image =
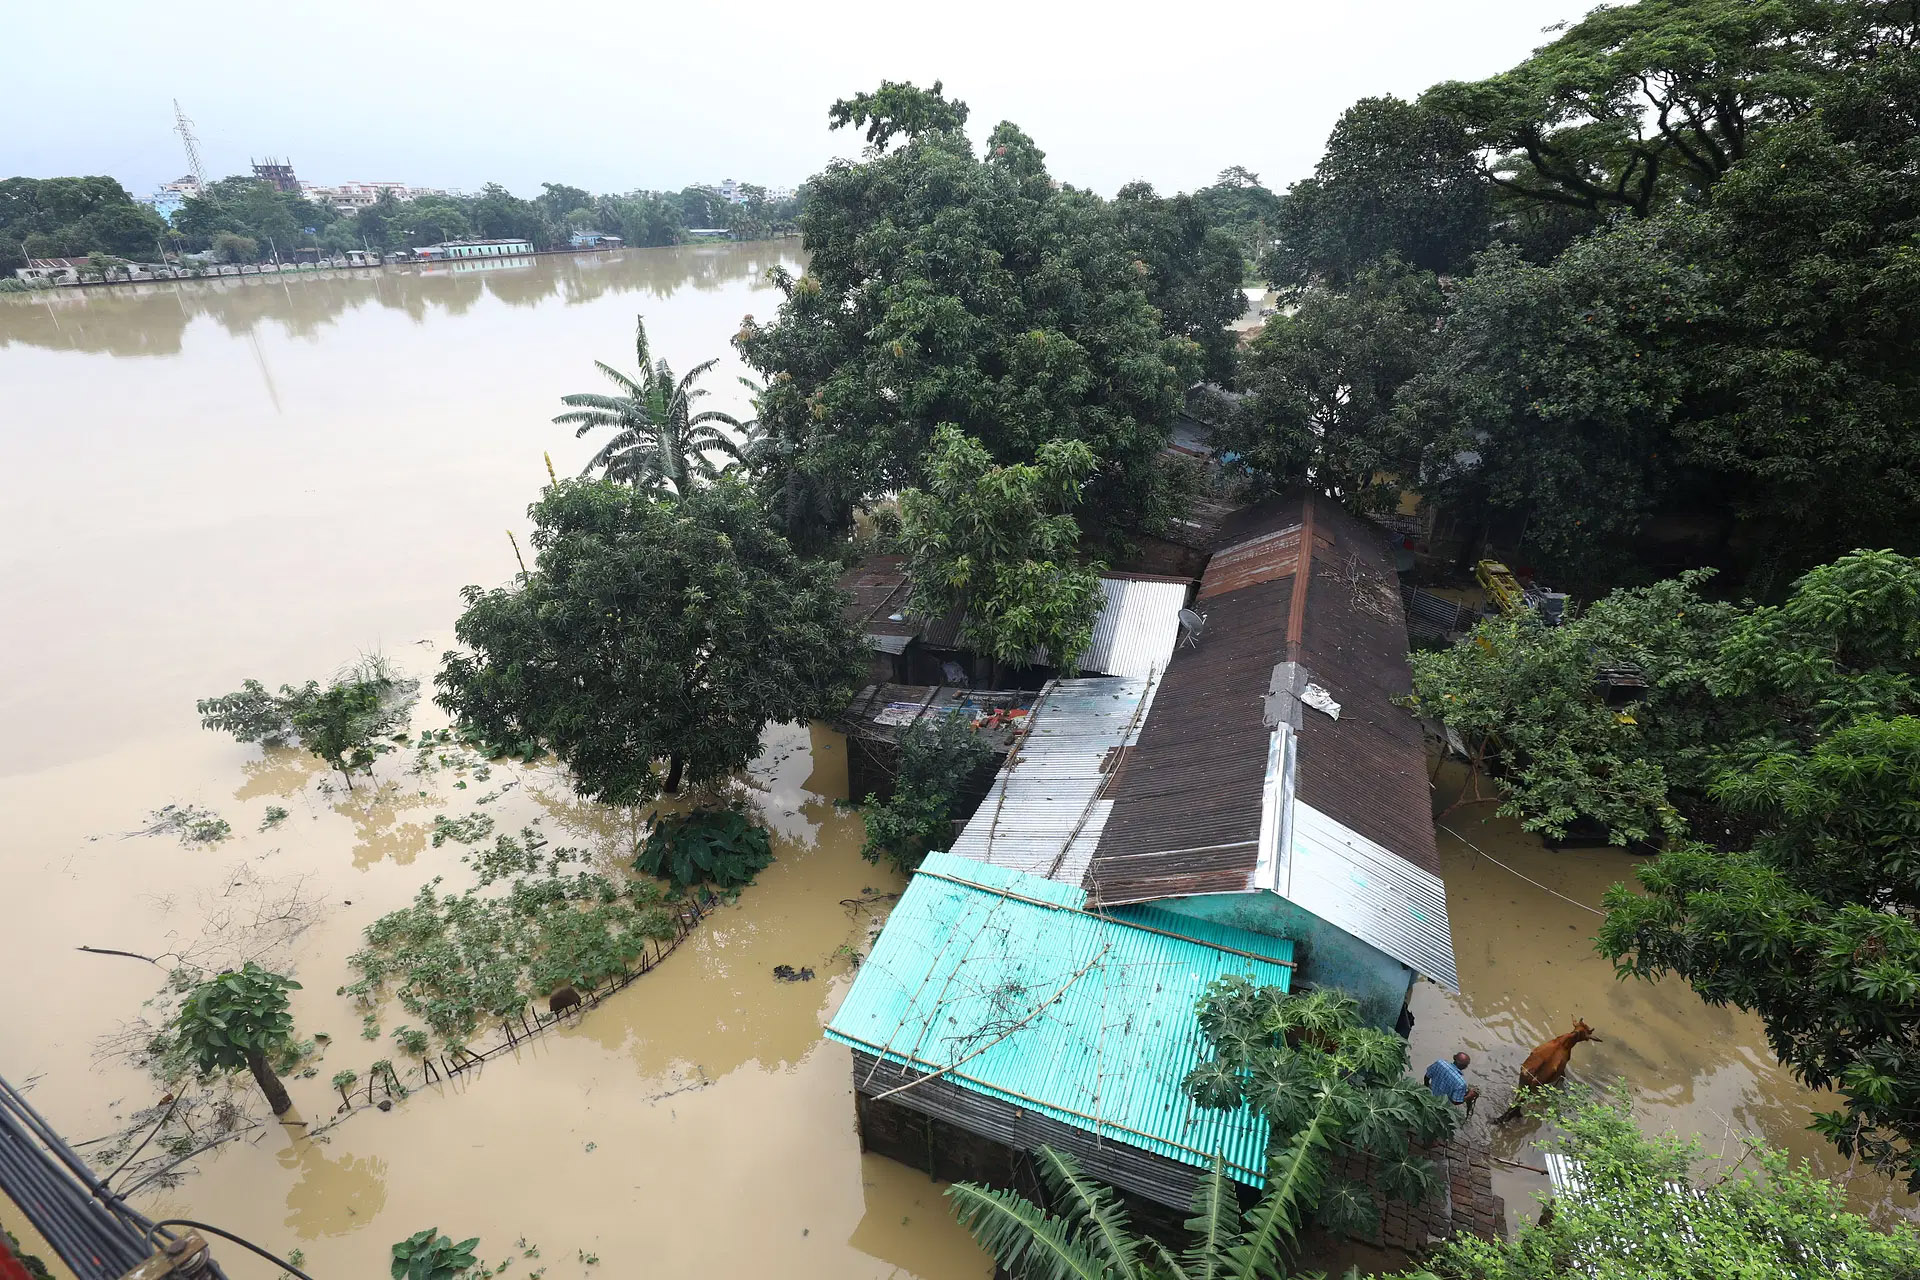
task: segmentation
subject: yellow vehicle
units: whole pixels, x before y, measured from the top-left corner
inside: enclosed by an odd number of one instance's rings
[[[1502,613],[1513,614],[1524,612],[1530,607],[1525,593],[1508,568],[1501,562],[1483,559],[1477,562],[1474,576],[1489,598]]]

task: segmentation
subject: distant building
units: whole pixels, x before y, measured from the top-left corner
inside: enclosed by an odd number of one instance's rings
[[[685,233],[689,240],[699,241],[704,240],[723,240],[732,238],[732,231],[722,228],[688,228]]]
[[[499,240],[443,242],[413,249],[415,261],[443,261],[528,255],[534,252],[530,241],[522,239],[503,239]]]
[[[741,189],[741,185],[731,178],[727,178],[709,190],[731,203],[738,205],[743,205],[748,202],[749,196]]]
[[[170,223],[183,206],[186,199],[199,197],[202,193],[200,183],[191,175],[184,176],[158,186],[152,195],[137,198],[139,202],[153,209]]]
[[[434,188],[412,186],[404,183],[388,181],[360,182],[355,181],[331,186],[303,183],[302,189],[307,198],[327,205],[340,213],[354,213],[372,205],[386,195],[398,201],[407,202],[421,197],[444,195],[444,191]]]
[[[570,237],[570,247],[587,249],[604,248],[617,248],[625,246],[622,236],[607,233],[582,231],[573,233]]]
[[[302,189],[291,163],[269,157],[265,162],[252,162],[252,170],[255,178],[273,184],[279,191],[297,193]]]

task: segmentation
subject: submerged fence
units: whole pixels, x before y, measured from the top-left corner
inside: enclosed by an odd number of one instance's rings
[[[542,1010],[536,1001],[527,1003],[514,1016],[500,1020],[496,1041],[485,1049],[453,1048],[418,1060],[419,1085],[438,1083],[468,1071],[563,1022],[571,1021],[664,962],[718,907],[722,899],[708,893],[677,907],[672,938],[648,944],[634,964],[600,985],[579,986],[580,1002],[558,1011]],[[374,1103],[376,1087],[384,1091],[384,1096],[404,1095],[407,1087],[391,1060],[382,1059],[369,1069],[365,1081],[356,1083],[347,1097],[349,1107],[364,1082],[367,1104]],[[415,1067],[407,1067],[405,1076],[414,1076]]]

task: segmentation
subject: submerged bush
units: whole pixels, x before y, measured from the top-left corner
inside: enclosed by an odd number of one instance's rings
[[[725,890],[745,886],[772,861],[769,833],[733,809],[677,815],[655,815],[648,821],[648,831],[639,848],[634,865],[640,872],[669,880],[675,890],[706,883]]]
[[[929,850],[946,846],[960,795],[970,777],[993,758],[994,749],[962,715],[947,714],[915,722],[900,734],[899,767],[892,796],[884,802],[869,794],[861,806],[867,832],[861,855],[873,863],[885,859],[902,872],[916,868]]]

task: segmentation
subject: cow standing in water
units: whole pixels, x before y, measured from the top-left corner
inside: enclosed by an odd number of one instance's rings
[[[1583,1020],[1576,1018],[1572,1031],[1544,1042],[1529,1054],[1520,1070],[1518,1085],[1522,1088],[1534,1088],[1557,1083],[1564,1077],[1573,1047],[1584,1041],[1603,1042]],[[1504,1124],[1521,1114],[1521,1104],[1517,1099],[1509,1108],[1494,1120],[1494,1124]]]

